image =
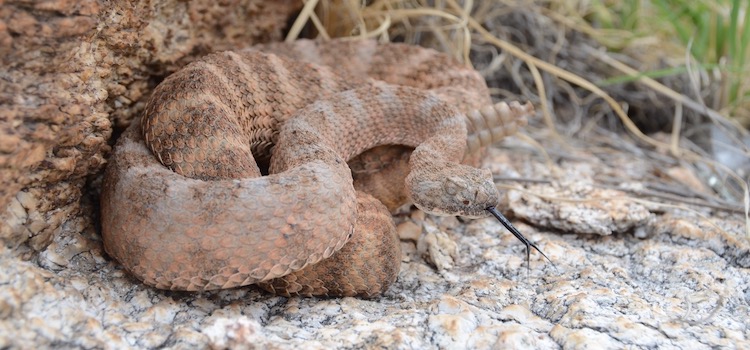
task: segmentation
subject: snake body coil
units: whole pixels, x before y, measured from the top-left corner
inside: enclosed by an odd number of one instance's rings
[[[281,295],[374,295],[382,292],[395,280],[400,264],[399,244],[388,210],[408,199],[426,211],[445,215],[486,216],[486,208],[496,205],[499,198],[490,173],[462,164],[469,144],[475,149],[514,130],[531,110],[531,105],[503,104],[477,109],[490,103],[483,79],[475,72],[434,51],[406,45],[342,41],[323,43],[302,40],[292,45],[274,45],[242,51],[213,54],[191,64],[166,79],[154,90],[140,123],[133,124],[119,140],[105,174],[102,196],[103,237],[106,251],[146,284],[165,289],[204,290],[236,287],[256,283]],[[364,171],[361,177],[356,169],[369,169],[368,159],[396,159],[390,170]],[[392,145],[406,146],[414,151],[401,158],[404,149]],[[467,139],[467,129],[484,140]],[[389,175],[377,177],[388,171],[398,174],[395,181]],[[351,168],[358,180],[355,191]]]

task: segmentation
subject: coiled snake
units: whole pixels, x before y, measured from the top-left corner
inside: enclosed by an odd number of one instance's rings
[[[389,211],[409,200],[428,213],[474,217],[486,216],[499,200],[490,172],[461,164],[482,147],[516,130],[533,107],[516,103],[491,105],[485,83],[478,73],[435,51],[408,45],[339,40],[327,42],[301,41],[209,55],[168,77],[156,88],[145,109],[141,122],[131,126],[118,141],[105,174],[101,202],[104,246],[107,252],[144,283],[158,288],[182,290],[209,290],[255,284],[282,295],[377,295],[395,281],[400,264],[400,248]]]

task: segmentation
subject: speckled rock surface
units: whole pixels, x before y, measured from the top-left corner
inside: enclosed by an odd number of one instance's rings
[[[606,163],[589,160],[565,161],[551,171],[532,150],[511,139],[504,149],[491,149],[489,166],[499,175],[554,179],[548,184],[501,183],[515,188],[507,192],[505,213],[516,215],[515,224],[553,260],[554,266],[533,253],[528,276],[523,246],[492,219],[470,220],[431,217],[414,210],[397,216],[404,254],[400,277],[384,296],[371,300],[353,299],[287,298],[272,296],[252,287],[201,294],[168,292],[147,288],[121,270],[117,264],[103,255],[100,238],[92,227],[83,227],[80,234],[62,234],[32,262],[20,261],[18,253],[2,247],[0,253],[0,348],[56,347],[61,348],[275,348],[279,349],[384,348],[479,348],[652,348],[669,349],[750,348],[750,249],[740,215],[705,212],[718,226],[714,227],[688,212],[645,204],[620,190],[601,190],[600,176],[614,170]],[[580,195],[597,201],[553,202],[552,198]],[[565,221],[565,230],[552,228]],[[651,171],[643,166],[641,176]],[[590,220],[575,220],[577,214]],[[636,182],[639,173],[630,174]]]
[[[87,178],[103,169],[110,148],[113,125],[123,126],[140,111],[157,78],[165,76],[191,59],[212,51],[280,39],[288,17],[302,5],[297,1],[234,0],[230,1],[105,1],[90,0],[0,1],[0,240],[11,246],[25,244],[37,251],[45,248],[62,231],[79,232],[81,227],[91,225],[91,208],[84,197]]]

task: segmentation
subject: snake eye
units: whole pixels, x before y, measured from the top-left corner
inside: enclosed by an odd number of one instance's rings
[[[469,200],[465,200],[462,202],[463,204],[468,206],[471,202]]]

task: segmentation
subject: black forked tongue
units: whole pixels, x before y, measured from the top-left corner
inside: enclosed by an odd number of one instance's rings
[[[530,241],[519,232],[511,223],[508,219],[497,210],[494,206],[491,206],[486,208],[492,215],[500,221],[505,228],[509,231],[519,240],[526,246],[527,264],[527,276],[530,272],[530,248],[532,247],[538,251],[541,255],[554,265],[551,261],[534,243]]]

